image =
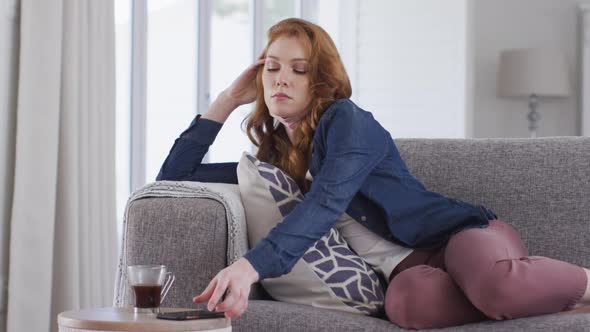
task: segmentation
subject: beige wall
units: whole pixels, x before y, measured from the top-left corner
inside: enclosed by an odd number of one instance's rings
[[[473,66],[473,114],[474,118],[473,137],[528,137],[527,103],[525,99],[519,101],[507,100],[496,97],[496,77],[498,54],[502,49],[509,48],[542,47],[563,49],[570,61],[573,87],[572,95],[564,100],[542,100],[538,109],[542,117],[537,136],[562,136],[579,134],[578,85],[578,42],[577,5],[579,0],[477,0],[471,4],[471,14]]]

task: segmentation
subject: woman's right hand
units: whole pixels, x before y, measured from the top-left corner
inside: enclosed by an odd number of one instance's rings
[[[229,100],[236,108],[241,105],[250,103],[255,101],[256,97],[256,82],[255,84],[256,75],[261,66],[265,63],[265,59],[263,58],[258,60],[251,65],[237,77],[227,89],[222,92],[223,96]]]
[[[257,72],[264,63],[266,59],[262,58],[256,61],[238,76],[228,88],[222,91],[210,106],[208,110],[202,114],[202,118],[212,120],[223,124],[234,110],[241,105],[253,102],[256,98],[256,85],[255,80]],[[261,54],[259,58],[263,55]]]

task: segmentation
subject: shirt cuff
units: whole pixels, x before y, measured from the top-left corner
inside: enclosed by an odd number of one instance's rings
[[[493,220],[498,219],[497,215],[490,209],[482,205],[480,205],[480,207],[483,211],[485,215],[488,220]]]
[[[256,245],[243,255],[250,263],[258,273],[259,277],[259,281],[268,278],[278,277],[282,275],[279,262],[279,258],[274,251],[270,244],[265,239],[261,239]]]
[[[214,141],[223,124],[212,120],[206,119],[202,119],[200,114],[198,114],[188,127],[179,137],[186,139],[202,144],[211,145]]]

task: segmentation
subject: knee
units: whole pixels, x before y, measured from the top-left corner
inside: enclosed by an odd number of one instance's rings
[[[512,319],[513,308],[515,304],[515,295],[518,294],[518,290],[510,276],[504,268],[497,268],[497,266],[487,277],[480,281],[477,286],[472,288],[475,294],[467,294],[471,302],[484,314],[489,318],[497,320]],[[502,261],[496,264],[504,265],[509,262]]]
[[[426,265],[419,265],[403,271],[394,278],[392,280],[387,289],[385,300],[385,311],[388,319],[393,323],[403,328],[412,328],[417,329],[430,327],[432,322],[428,314],[428,308],[432,306],[431,299],[427,294],[433,295],[428,289],[438,288],[431,283],[436,282],[435,279],[428,276],[432,274],[443,273],[442,270],[436,269]]]

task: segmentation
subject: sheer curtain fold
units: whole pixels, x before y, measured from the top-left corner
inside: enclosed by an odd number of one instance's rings
[[[111,305],[116,259],[115,170],[115,61],[114,1],[72,0],[22,0],[20,34],[21,43],[18,88],[16,154],[10,242],[9,289],[7,323],[7,331],[57,331],[56,317],[59,312],[80,308],[106,306]],[[35,312],[35,319],[30,319],[30,312]]]
[[[0,2],[0,331],[5,331],[5,326],[7,303],[9,237],[10,229],[9,222],[11,213],[14,170],[16,107],[16,87],[14,83],[17,79],[18,55],[19,44],[18,35],[19,11],[19,0],[5,0]]]

